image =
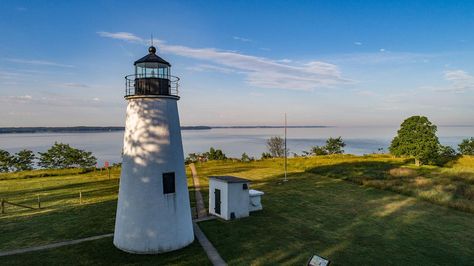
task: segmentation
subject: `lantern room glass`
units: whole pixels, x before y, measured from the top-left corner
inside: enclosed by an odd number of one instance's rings
[[[140,63],[135,65],[135,73],[137,78],[151,78],[170,79],[170,68],[168,65],[157,63]]]

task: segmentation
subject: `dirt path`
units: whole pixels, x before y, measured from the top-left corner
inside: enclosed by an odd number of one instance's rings
[[[202,195],[200,189],[200,184],[198,175],[194,163],[193,163],[189,165],[193,176],[193,182],[195,189],[196,210],[198,219],[206,217],[208,215],[204,203]]]

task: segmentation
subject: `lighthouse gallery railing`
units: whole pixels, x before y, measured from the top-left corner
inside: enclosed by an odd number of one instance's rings
[[[126,88],[125,89],[125,97],[129,96],[144,95],[165,95],[178,96],[179,84],[179,78],[174,76],[157,74],[151,76],[142,74],[132,74],[125,77]]]

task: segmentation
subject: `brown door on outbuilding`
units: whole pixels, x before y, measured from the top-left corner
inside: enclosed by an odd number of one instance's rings
[[[220,215],[221,213],[221,191],[220,189],[216,189],[214,190],[215,198],[215,209],[214,207],[215,213]]]

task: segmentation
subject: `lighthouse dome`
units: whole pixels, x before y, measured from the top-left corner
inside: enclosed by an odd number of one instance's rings
[[[147,64],[147,66],[150,66],[153,65],[148,63],[153,63],[166,65],[171,68],[171,64],[162,58],[157,55],[156,54],[156,49],[154,46],[150,46],[148,50],[150,52],[147,55],[134,62],[134,65],[138,65]]]
[[[155,97],[160,96],[169,96],[178,97],[178,85],[179,78],[171,75],[171,64],[156,54],[157,49],[153,46],[150,46],[148,50],[148,54],[134,62],[135,70],[135,74],[125,76],[126,82],[126,93],[125,98],[138,96],[143,97],[150,96]]]

